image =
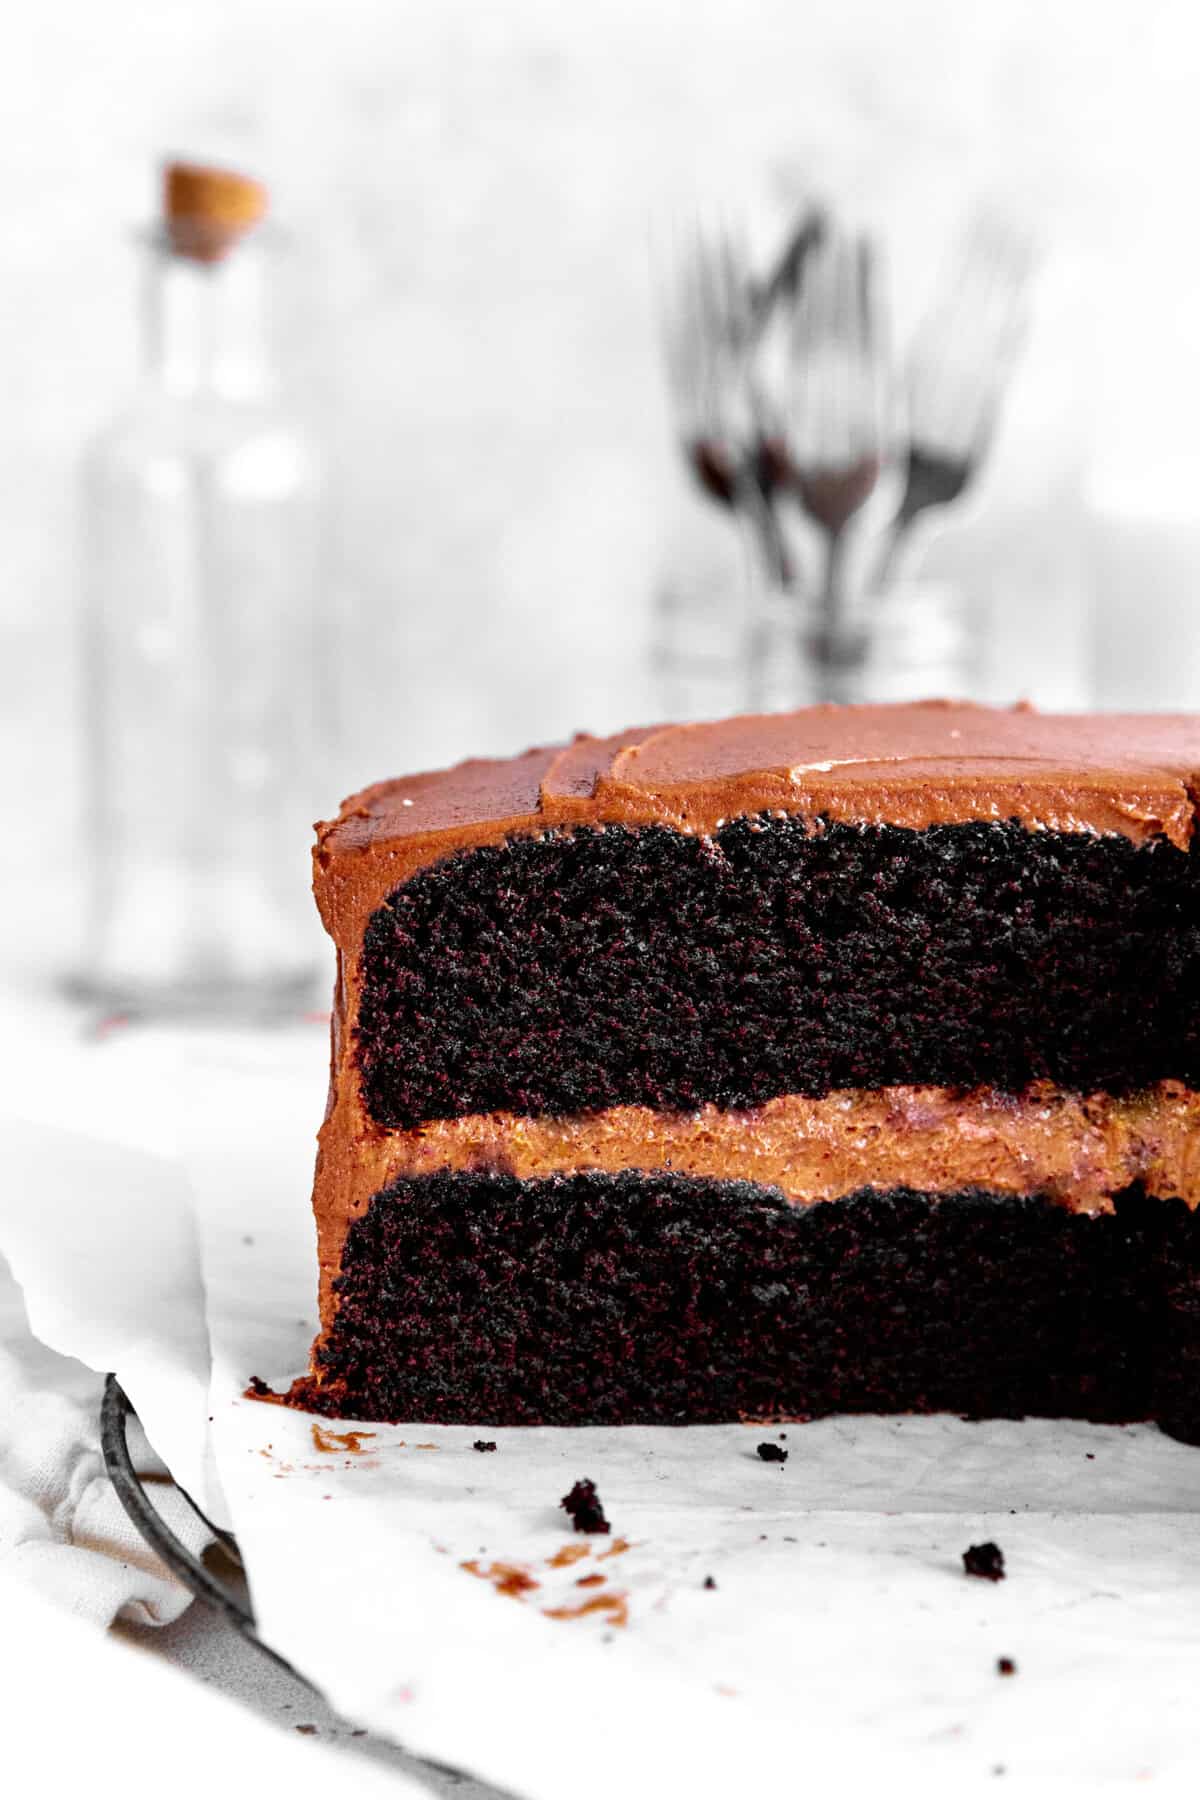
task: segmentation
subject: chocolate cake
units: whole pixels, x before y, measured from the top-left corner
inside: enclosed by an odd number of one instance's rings
[[[383,783],[356,796],[317,835],[315,893],[338,954],[331,1087],[316,1176],[322,1325],[299,1403],[357,1418],[506,1424],[787,1420],[838,1410],[925,1410],[1159,1420],[1186,1436],[1200,1426],[1200,1227],[1200,883],[1193,829],[1200,718],[1059,717],[933,702],[909,707],[831,708],[712,724],[647,728]]]

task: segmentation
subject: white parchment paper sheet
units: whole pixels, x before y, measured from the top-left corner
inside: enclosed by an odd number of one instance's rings
[[[0,1246],[24,1291],[31,1332],[54,1349],[99,1371],[117,1370],[155,1448],[183,1486],[216,1513],[224,1512],[210,1462],[207,1404],[211,1362],[192,1200],[178,1164],[163,1157],[28,1122],[0,1123]]]
[[[765,1427],[559,1431],[366,1426],[362,1434],[242,1398],[250,1374],[281,1383],[303,1367],[314,1319],[315,1258],[308,1206],[312,1136],[324,1100],[324,1048],[317,1037],[210,1039],[176,1049],[181,1153],[196,1200],[213,1362],[212,1445],[264,1635],[350,1715],[428,1755],[540,1800],[591,1800],[591,1796],[851,1791],[856,1778],[962,1793],[1004,1772],[1084,1789],[1146,1781],[1171,1789],[1200,1769],[1200,1454],[1147,1428],[1093,1428],[1073,1423],[839,1419],[787,1428],[785,1466],[763,1464],[754,1453]],[[74,1351],[145,1357],[158,1274],[105,1264],[97,1246],[95,1312],[73,1272]],[[47,1225],[30,1308],[55,1330],[51,1291],[71,1273],[53,1250],[62,1197],[43,1159],[40,1202]],[[556,1501],[582,1475],[595,1478],[614,1531],[608,1540],[573,1535]],[[988,1537],[1004,1548],[1009,1578],[996,1586],[963,1576],[961,1551]],[[191,1290],[179,1269],[162,1276],[178,1310]],[[178,1318],[162,1348],[177,1361]],[[1014,1658],[1017,1675],[999,1676],[997,1658]],[[497,1441],[492,1454],[472,1450],[477,1436]]]

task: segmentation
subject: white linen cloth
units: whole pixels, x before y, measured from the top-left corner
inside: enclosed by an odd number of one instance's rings
[[[434,1800],[430,1790],[370,1753],[358,1755],[313,1736],[267,1723],[252,1710],[159,1658],[64,1614],[18,1577],[9,1578],[0,1560],[0,1708],[3,1718],[3,1792],[14,1797],[36,1796],[38,1800],[118,1800],[153,1792],[178,1800],[214,1800],[214,1796],[282,1796],[294,1800]]]
[[[206,1469],[207,1396],[211,1365],[191,1198],[174,1156],[180,1051],[175,1041],[129,1032],[90,1043],[48,1011],[14,1012],[0,1041],[6,1102],[21,1109],[19,1121],[0,1119],[0,1571],[28,1582],[57,1605],[104,1628],[118,1619],[160,1626],[178,1618],[192,1598],[135,1531],[106,1476],[100,1449],[99,1416],[104,1373],[116,1364],[147,1433],[132,1420],[129,1443],[139,1472],[155,1477],[151,1500],[186,1546],[198,1552],[212,1536],[164,1475],[165,1467],[199,1500],[220,1504]],[[113,1261],[144,1272],[144,1305],[132,1313],[103,1274]],[[61,1131],[64,1113],[77,1131]]]
[[[44,1347],[30,1331],[22,1294],[7,1265],[0,1261],[0,1570],[28,1581],[43,1597],[102,1628],[120,1619],[146,1625],[170,1624],[185,1610],[192,1596],[151,1551],[127,1517],[106,1474],[98,1440],[102,1378],[77,1361]],[[175,1488],[162,1479],[153,1485],[154,1501],[173,1531],[197,1553],[211,1536]],[[130,1441],[139,1473],[161,1476],[164,1469],[139,1432]]]

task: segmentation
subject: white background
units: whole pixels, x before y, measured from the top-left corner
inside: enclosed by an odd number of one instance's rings
[[[971,517],[932,551],[931,566],[963,582],[988,646],[984,691],[1077,706],[1088,699],[1097,534],[1081,511],[1086,493],[1174,464],[1171,531],[1195,508],[1200,259],[1195,230],[1197,30],[1188,0],[873,0],[601,0],[583,9],[551,0],[208,0],[49,0],[6,12],[0,71],[0,164],[6,171],[0,271],[0,781],[6,821],[0,865],[11,887],[35,868],[71,878],[76,799],[72,514],[77,452],[128,390],[137,350],[133,226],[150,216],[157,160],[169,153],[231,158],[265,173],[300,244],[303,272],[294,355],[301,389],[336,454],[340,492],[331,597],[344,608],[343,648],[355,696],[343,753],[321,780],[313,807],[327,813],[349,785],[406,768],[656,713],[645,653],[650,597],[665,545],[692,501],[674,462],[658,364],[648,242],[653,222],[714,198],[747,215],[768,244],[798,195],[816,190],[885,227],[902,316],[919,308],[952,225],[975,199],[999,199],[1031,224],[1045,249],[1033,336],[994,465]],[[1147,526],[1100,568],[1134,612],[1152,603],[1156,575],[1143,579]],[[1188,531],[1164,579],[1189,595],[1200,552]]]
[[[821,192],[886,227],[903,316],[919,308],[952,225],[974,198],[998,198],[1030,221],[1046,250],[1034,332],[994,464],[973,516],[934,549],[930,564],[963,583],[988,644],[987,692],[1076,706],[1089,700],[1099,601],[1147,624],[1131,635],[1135,660],[1153,651],[1156,594],[1200,591],[1196,419],[1200,411],[1200,240],[1194,228],[1200,62],[1191,0],[596,0],[586,6],[555,0],[42,0],[30,6],[0,7],[0,695],[0,958],[5,1014],[66,958],[75,897],[78,766],[72,519],[78,450],[128,390],[137,350],[132,228],[150,215],[162,155],[223,156],[264,172],[303,252],[296,376],[339,465],[338,540],[332,591],[347,620],[343,653],[358,695],[342,754],[313,803],[326,812],[352,784],[405,768],[655,713],[644,649],[653,583],[676,520],[691,504],[673,458],[655,346],[648,238],[652,221],[712,197],[749,212],[767,243],[801,193]],[[7,1695],[47,1745],[76,1695],[56,1756],[106,1791],[94,1749],[123,1696],[142,1706],[131,1677],[9,1611],[25,1685]],[[200,1770],[233,1792],[254,1762],[230,1721],[211,1725],[147,1693],[165,1735],[141,1742],[156,1789]],[[4,1032],[0,1076],[11,1087],[17,1032]],[[169,1760],[181,1740],[194,1758],[183,1772]]]

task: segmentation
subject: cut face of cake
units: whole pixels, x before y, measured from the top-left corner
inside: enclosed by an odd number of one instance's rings
[[[381,784],[355,797],[318,833],[316,897],[338,953],[331,1088],[314,1189],[321,1264],[321,1331],[298,1402],[355,1418],[503,1424],[777,1420],[855,1409],[1159,1419],[1190,1436],[1200,1407],[1200,879],[1193,829],[1200,719],[1054,716],[933,703],[914,707],[830,708],[713,724],[645,729]]]

